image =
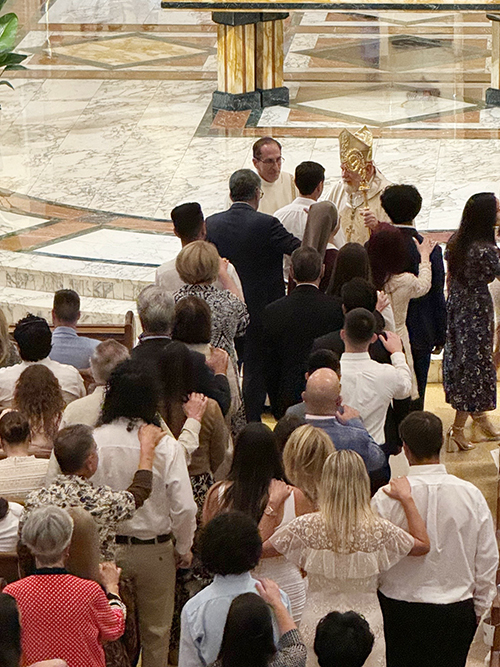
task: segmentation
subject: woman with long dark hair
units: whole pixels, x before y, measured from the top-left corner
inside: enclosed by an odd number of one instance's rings
[[[284,480],[284,473],[274,433],[265,425],[260,423],[250,423],[240,433],[236,441],[232,466],[227,479],[214,485],[207,495],[203,512],[204,524],[219,513],[230,511],[242,511],[257,522],[263,541],[269,537],[280,527],[285,525],[295,517],[313,510],[313,506],[299,489],[287,485]],[[263,559],[254,572],[259,578],[266,577],[274,580],[290,597],[294,620],[299,621],[305,599],[305,586],[299,569],[282,558]]]
[[[487,285],[500,275],[500,259],[495,240],[495,230],[499,222],[500,203],[493,193],[479,193],[472,196],[466,203],[459,228],[449,241],[445,255],[448,265],[447,332],[444,354],[443,375],[446,400],[456,411],[454,422],[448,433],[447,442],[448,452],[455,449],[466,450],[474,447],[463,434],[468,415],[488,438],[499,437],[498,433],[485,413],[496,408],[496,370],[493,361],[493,331],[494,315],[492,299]]]
[[[339,251],[329,285],[326,291],[327,294],[340,297],[342,285],[349,281],[355,277],[360,277],[371,282],[371,271],[369,259],[366,250],[362,244],[349,242],[345,244]]]
[[[425,237],[421,244],[416,243],[421,259],[418,276],[408,272],[407,268],[410,263],[410,254],[404,236],[399,229],[388,223],[380,223],[367,243],[367,251],[371,267],[373,282],[377,290],[384,290],[391,303],[395,321],[395,332],[401,337],[407,362],[413,375],[412,399],[418,399],[418,387],[414,371],[408,330],[406,324],[408,305],[411,299],[423,296],[430,290],[432,278],[430,259],[430,254],[435,244],[429,237]]]
[[[279,587],[272,580],[263,580],[257,584],[260,595],[250,592],[239,595],[232,601],[227,617],[218,658],[212,667],[305,667],[306,657],[306,648],[301,639],[295,623],[289,614],[282,601]],[[277,647],[274,642],[271,608],[275,616],[281,636]]]
[[[326,291],[327,294],[341,298],[341,292],[343,285],[356,277],[362,278],[374,285],[369,257],[366,248],[360,244],[351,242],[346,244],[338,251],[335,262],[329,285]],[[395,331],[394,314],[390,303],[381,288],[377,287],[378,293],[377,309],[384,318],[387,330]]]

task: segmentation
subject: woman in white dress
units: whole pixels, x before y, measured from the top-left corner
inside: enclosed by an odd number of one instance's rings
[[[375,637],[374,649],[366,663],[367,667],[385,667],[385,647],[382,616],[377,596],[378,577],[380,573],[387,570],[407,555],[423,555],[429,551],[429,540],[425,526],[412,498],[407,478],[393,480],[390,487],[384,487],[388,495],[401,501],[408,521],[409,533],[374,514],[371,508],[369,478],[361,456],[350,450],[340,450],[329,456],[325,464],[320,485],[319,512],[299,517],[276,532],[264,546],[266,552],[279,553],[307,572],[309,584],[300,627],[303,639],[308,649],[308,667],[318,665],[313,649],[316,627],[320,619],[331,611],[356,611],[366,618]]]
[[[276,530],[284,526],[298,516],[313,511],[313,506],[300,490],[286,484],[283,480],[284,474],[274,435],[268,427],[260,423],[250,423],[240,433],[236,441],[232,466],[227,479],[212,486],[206,497],[203,513],[203,523],[207,522],[220,512],[229,511],[241,511],[250,516],[259,524],[259,529],[263,542]],[[305,600],[305,583],[299,568],[276,553],[277,558],[269,558],[261,562],[253,572],[254,577],[272,579],[289,595],[294,621],[299,623]]]
[[[422,243],[415,242],[421,258],[418,276],[405,270],[411,263],[405,240],[400,230],[388,223],[380,223],[367,244],[367,249],[372,271],[373,281],[377,289],[382,289],[389,298],[394,315],[395,323],[395,331],[402,339],[407,362],[412,372],[413,381],[411,398],[415,400],[418,396],[418,388],[413,366],[409,335],[406,325],[408,306],[411,299],[422,297],[430,291],[432,279],[430,255],[436,243],[426,236]]]

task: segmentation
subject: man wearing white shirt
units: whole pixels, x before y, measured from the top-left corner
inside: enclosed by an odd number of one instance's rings
[[[400,337],[392,332],[383,332],[378,337],[391,356],[391,365],[379,363],[371,359],[368,351],[369,345],[377,340],[376,322],[373,314],[364,308],[355,308],[346,315],[344,327],[341,331],[341,337],[345,344],[345,350],[341,358],[342,396],[345,402],[359,412],[367,430],[377,443],[381,445],[385,444],[384,426],[388,408],[394,398],[400,400],[410,396],[412,381],[411,372],[406,362]]]
[[[174,233],[180,240],[182,248],[195,240],[206,240],[206,226],[200,203],[193,202],[179,205],[170,212],[174,227]],[[178,273],[176,267],[177,255],[157,268],[155,281],[156,285],[166,291],[173,293],[185,285]],[[244,302],[243,292],[240,279],[232,263],[227,263],[227,274],[234,281],[239,292],[237,296]],[[223,290],[228,288],[224,281],[225,271],[221,271],[213,286]]]
[[[49,358],[52,344],[52,335],[48,324],[45,319],[30,314],[17,322],[13,336],[17,343],[22,361],[16,365],[0,369],[0,407],[11,407],[17,381],[24,370],[30,365],[35,363],[44,365],[50,369],[59,382],[65,404],[82,397],[86,394],[83,381],[77,369],[73,366],[60,363]]]
[[[179,567],[189,568],[191,560],[191,549],[196,523],[197,508],[194,500],[183,447],[172,436],[166,435],[156,447],[153,466],[153,481],[151,495],[145,504],[136,511],[132,519],[122,521],[117,530],[117,563],[125,575],[132,577],[136,581],[138,615],[141,639],[143,667],[167,667],[170,630],[174,606],[176,561]],[[144,423],[155,423],[158,398],[154,381],[148,369],[142,364],[128,359],[118,367],[110,378],[101,414],[101,426],[93,431],[99,458],[98,468],[92,479],[94,485],[108,485],[114,490],[126,490],[136,471],[140,453],[139,428]],[[188,420],[194,433],[199,434],[203,412],[200,402],[200,413]]]
[[[325,180],[325,168],[318,163],[310,161],[304,161],[297,166],[295,172],[295,184],[301,196],[296,197],[293,202],[277,210],[274,214],[287,230],[302,241],[306,227],[309,209],[312,204],[318,201],[322,194]],[[340,248],[345,243],[343,231],[339,230],[332,241],[336,247]],[[290,259],[285,256],[285,278],[288,279]]]
[[[482,493],[471,483],[449,474],[439,460],[443,437],[441,420],[430,412],[412,412],[402,423],[400,429],[410,467],[408,479],[416,506],[426,525],[431,544],[430,553],[419,559],[407,557],[381,575],[379,591],[384,620],[388,667],[465,667],[467,654],[481,616],[490,607],[496,592],[495,580],[498,563],[498,553],[492,516]],[[399,504],[381,490],[372,499],[372,504],[379,514],[402,528],[409,529]]]

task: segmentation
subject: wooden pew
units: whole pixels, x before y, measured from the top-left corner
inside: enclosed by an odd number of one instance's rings
[[[128,311],[125,316],[123,325],[113,324],[108,325],[104,324],[77,324],[77,334],[87,337],[103,341],[109,339],[113,339],[123,344],[129,351],[133,348],[135,340],[135,326],[134,315],[132,311]],[[15,328],[15,325],[9,325],[9,331],[11,336]]]

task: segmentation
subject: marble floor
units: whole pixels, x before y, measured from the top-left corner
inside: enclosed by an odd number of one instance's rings
[[[500,108],[488,108],[483,101],[490,82],[491,25],[482,12],[310,11],[292,13],[285,23],[285,83],[290,91],[290,107],[270,107],[260,112],[212,113],[211,96],[216,87],[216,29],[208,12],[160,10],[160,0],[8,0],[4,11],[16,11],[21,21],[16,50],[27,55],[26,70],[5,73],[15,90],[0,86],[0,305],[12,323],[28,311],[49,315],[53,291],[70,286],[81,294],[83,319],[88,322],[120,322],[141,289],[154,279],[155,266],[175,255],[179,247],[169,219],[172,207],[186,201],[199,201],[206,215],[224,209],[229,175],[236,169],[251,165],[251,146],[257,137],[272,134],[283,144],[284,169],[291,172],[300,161],[312,159],[326,166],[327,188],[340,177],[337,136],[342,129],[367,124],[375,136],[375,162],[389,180],[416,184],[425,201],[416,225],[443,242],[457,226],[467,197],[481,190],[500,192]],[[482,665],[486,650],[478,637],[469,660],[470,667]],[[450,409],[437,397],[443,421],[452,419]]]
[[[327,187],[339,178],[338,135],[343,127],[355,128],[366,122],[375,135],[375,161],[390,181],[415,183],[425,198],[417,225],[443,241],[457,225],[467,196],[480,190],[499,191],[500,108],[487,108],[483,101],[490,79],[491,26],[484,14],[444,12],[336,11],[293,12],[285,23],[285,82],[290,90],[290,107],[270,107],[261,112],[211,113],[211,96],[216,87],[216,30],[209,13],[159,9],[159,0],[10,0],[6,6],[21,17],[17,51],[26,54],[26,70],[7,73],[15,89],[0,88],[0,305],[5,305],[4,287],[20,307],[37,308],[35,295],[58,285],[77,285],[90,297],[122,299],[126,309],[140,288],[154,277],[154,268],[177,252],[178,245],[171,233],[170,210],[186,200],[199,200],[206,215],[224,209],[228,179],[233,170],[251,165],[251,147],[256,137],[271,134],[283,142],[284,169],[292,172],[299,161],[313,159],[326,166]],[[29,299],[21,291],[30,287]]]

